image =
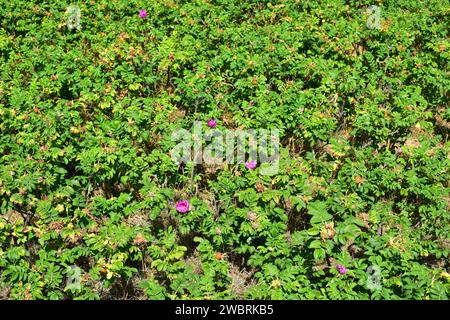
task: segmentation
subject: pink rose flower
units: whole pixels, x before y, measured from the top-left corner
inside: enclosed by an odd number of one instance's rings
[[[139,17],[142,18],[146,18],[148,15],[146,11],[147,10],[140,10],[139,13]]]
[[[215,128],[217,124],[216,120],[212,119],[210,119],[207,124],[209,124],[207,125],[211,128]]]
[[[176,210],[181,213],[185,213],[190,210],[189,209],[190,206],[188,201],[186,200],[182,200],[178,202],[177,202],[176,206]]]
[[[339,263],[336,267],[340,274],[346,274],[347,272],[346,268],[342,265],[340,264]]]
[[[253,160],[245,163],[245,168],[252,170],[254,170],[255,169],[257,164],[256,160]]]

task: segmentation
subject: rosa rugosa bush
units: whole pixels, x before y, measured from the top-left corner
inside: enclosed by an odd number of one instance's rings
[[[318,3],[310,1],[138,1],[113,0],[79,1],[78,10],[68,9],[69,1],[11,0],[0,5],[0,245],[0,299],[448,299],[450,295],[450,142],[449,76],[448,1],[325,1]],[[189,130],[198,121],[204,133],[240,129],[279,129],[279,171],[272,175],[264,174],[264,165],[255,159],[211,166],[191,163],[179,165],[170,156],[176,144],[171,138],[175,130]],[[379,11],[367,9],[376,4]]]

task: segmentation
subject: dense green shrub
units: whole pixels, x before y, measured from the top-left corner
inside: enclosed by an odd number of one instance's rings
[[[66,26],[66,1],[5,0],[0,7],[0,297],[10,299],[125,299],[129,298],[172,299],[448,299],[450,295],[449,253],[450,245],[450,161],[448,89],[449,28],[449,1],[320,1],[243,1],[235,0],[155,1],[119,0],[79,1],[82,28],[71,30]],[[279,128],[282,142],[279,174],[270,177],[234,164],[218,167],[178,165],[170,158],[171,133],[178,128],[190,129],[195,120],[205,121],[217,118],[218,128]],[[381,16],[379,28],[367,28],[367,6],[379,5]],[[371,266],[381,271],[379,288],[369,286]],[[191,208],[186,214],[175,211],[175,203],[188,198]],[[139,18],[139,9],[147,9],[148,17]]]

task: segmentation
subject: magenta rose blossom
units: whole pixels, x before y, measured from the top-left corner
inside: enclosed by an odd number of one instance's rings
[[[215,128],[217,124],[216,120],[212,119],[210,119],[207,124],[209,124],[207,125],[211,128]]]
[[[245,163],[245,168],[252,170],[254,170],[256,168],[256,164],[257,164],[256,160],[253,160]]]
[[[148,14],[147,14],[146,10],[140,10],[139,13],[139,17],[142,18],[146,18]]]
[[[189,206],[190,206],[188,201],[186,200],[182,200],[178,202],[177,202],[176,206],[176,210],[181,213],[187,213],[185,212],[189,211]]]
[[[346,274],[347,272],[346,268],[342,265],[338,264],[336,267],[340,274]]]

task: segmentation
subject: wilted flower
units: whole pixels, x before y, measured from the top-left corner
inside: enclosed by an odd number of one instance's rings
[[[210,119],[207,124],[208,124],[209,127],[214,128],[215,128],[217,124],[216,120],[212,119]]]
[[[178,202],[177,202],[176,206],[176,210],[181,213],[187,213],[185,212],[189,211],[189,206],[190,206],[188,201],[186,200],[182,200]]]
[[[342,265],[340,264],[339,263],[336,267],[340,274],[346,274],[347,272],[346,268]]]
[[[145,238],[144,238],[142,234],[138,234],[135,238],[133,242],[133,243],[137,245],[144,244],[147,242]]]
[[[142,18],[146,18],[148,15],[146,11],[147,10],[143,10],[143,9],[139,11],[139,17]]]
[[[245,163],[245,168],[252,170],[254,170],[256,167],[256,160],[253,160]]]

